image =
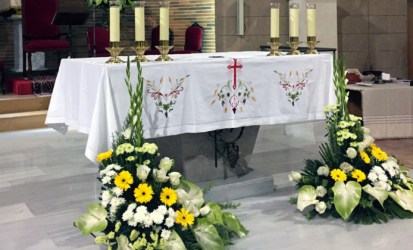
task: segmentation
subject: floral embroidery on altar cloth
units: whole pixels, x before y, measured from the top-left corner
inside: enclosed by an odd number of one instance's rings
[[[290,71],[288,75],[287,74],[283,74],[274,70],[275,73],[279,75],[280,79],[279,83],[286,92],[286,96],[288,97],[288,101],[292,103],[292,106],[295,106],[295,103],[299,100],[299,96],[304,92],[300,92],[300,90],[303,91],[304,89],[308,84],[308,75],[313,71],[312,69],[307,72],[300,74],[297,70],[294,75],[293,72],[294,71]]]
[[[151,95],[151,97],[155,100],[155,104],[158,108],[158,111],[165,114],[165,117],[168,118],[168,114],[173,110],[173,106],[176,104],[176,100],[181,92],[184,90],[183,83],[185,79],[191,75],[186,75],[188,76],[178,79],[176,79],[176,83],[172,83],[171,77],[168,77],[169,82],[171,85],[170,91],[165,92],[161,92],[161,85],[163,82],[163,76],[160,80],[158,85],[153,81],[147,80],[147,93]]]

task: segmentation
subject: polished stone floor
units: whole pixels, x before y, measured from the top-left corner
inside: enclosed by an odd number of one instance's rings
[[[0,250],[38,250],[75,249],[81,250],[105,249],[93,244],[93,237],[81,235],[73,226],[73,221],[85,212],[88,204],[97,200],[99,184],[96,180],[96,167],[84,157],[84,152],[87,136],[71,129],[65,137],[50,129],[40,129],[18,132],[0,133]],[[297,192],[286,178],[286,172],[302,169],[302,161],[306,158],[318,158],[318,145],[324,141],[324,126],[322,122],[283,126],[265,126],[261,127],[250,166],[265,175],[274,175],[275,192],[268,195],[240,200],[242,206],[234,211],[251,232],[248,238],[239,240],[228,249],[390,249],[397,245],[401,249],[408,249],[405,239],[413,233],[411,225],[412,221],[402,221],[396,220],[382,226],[359,226],[336,220],[318,218],[309,222],[292,206],[286,200]],[[378,141],[379,146],[409,163],[408,167],[413,167],[411,160],[413,140]]]

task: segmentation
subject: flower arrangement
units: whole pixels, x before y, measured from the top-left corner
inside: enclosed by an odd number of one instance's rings
[[[296,182],[299,189],[298,197],[291,197],[290,203],[297,204],[297,208],[302,212],[306,207],[314,205],[314,209],[307,213],[307,218],[312,219],[317,214],[329,213],[336,218],[342,217],[346,221],[351,217],[355,223],[369,224],[385,222],[393,218],[413,218],[413,181],[409,176],[409,170],[398,162],[395,157],[390,157],[374,144],[374,139],[369,134],[369,129],[361,126],[361,118],[349,114],[347,108],[348,95],[345,90],[347,82],[345,78],[346,74],[345,60],[344,55],[341,60],[334,62],[334,80],[337,103],[325,107],[326,121],[326,127],[328,131],[328,143],[323,144],[320,148],[320,153],[322,160],[306,160],[302,173],[292,172],[289,176],[290,181]]]
[[[231,243],[230,237],[233,232],[240,237],[245,237],[248,233],[235,215],[229,212],[223,212],[222,209],[237,207],[232,203],[218,204],[211,202],[205,202],[203,196],[213,185],[208,186],[203,190],[194,184],[188,181],[179,173],[173,171],[175,161],[167,157],[158,160],[159,156],[158,147],[154,144],[144,142],[141,118],[143,110],[142,105],[143,84],[142,71],[138,61],[138,83],[134,93],[130,81],[130,63],[128,57],[126,82],[131,102],[129,113],[122,130],[115,133],[112,145],[113,150],[98,155],[97,159],[100,163],[100,176],[98,180],[102,182],[101,204],[90,204],[87,213],[75,220],[74,224],[84,235],[93,234],[96,244],[105,244],[109,250],[143,250],[164,249],[168,250],[197,249],[223,249]]]

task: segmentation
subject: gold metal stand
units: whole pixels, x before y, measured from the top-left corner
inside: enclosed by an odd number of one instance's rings
[[[290,37],[290,42],[287,42],[291,48],[290,52],[286,54],[289,55],[301,55],[300,51],[297,50],[298,46],[303,42],[299,42],[299,38],[297,37]]]
[[[268,45],[270,45],[271,49],[270,53],[266,56],[281,56],[283,55],[279,50],[278,52],[279,47],[282,43],[279,42],[279,38],[277,37],[271,37],[270,40],[270,42],[268,42]]]
[[[160,42],[160,46],[154,46],[160,51],[161,55],[154,61],[173,61],[173,59],[167,55],[169,51],[173,48],[173,46],[169,46],[169,40],[161,40]]]
[[[133,51],[134,49],[135,51],[138,56],[133,60],[130,62],[137,62],[135,61],[144,62],[149,62],[149,61],[144,55],[145,51],[150,47],[145,46],[145,41],[135,41],[135,47],[132,47]]]
[[[121,54],[119,53],[125,48],[120,47],[120,42],[110,42],[110,46],[112,46],[108,48],[104,48],[111,54],[112,58],[111,58],[105,63],[108,64],[113,64],[124,63],[124,61],[117,57]]]
[[[306,54],[319,54],[319,52],[315,49],[316,45],[320,42],[318,41],[317,41],[315,36],[311,37],[307,37],[307,44],[309,48],[305,53]]]

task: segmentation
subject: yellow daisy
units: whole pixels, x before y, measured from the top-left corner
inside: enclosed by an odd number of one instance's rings
[[[347,176],[342,170],[338,169],[333,169],[335,170],[332,170],[330,174],[332,178],[336,181],[343,181],[343,182],[347,180]]]
[[[360,170],[357,169],[352,172],[352,177],[355,179],[357,179],[357,182],[361,182],[365,180],[366,178],[366,177],[365,173]]]
[[[176,223],[178,223],[185,227],[187,227],[187,225],[192,225],[194,222],[194,215],[190,213],[186,210],[183,207],[180,212],[179,209],[177,212]]]
[[[146,203],[152,200],[152,196],[154,193],[151,186],[150,186],[146,183],[139,185],[137,189],[136,187],[134,191],[134,196],[136,197],[136,201],[142,203]]]
[[[372,154],[377,160],[382,161],[386,161],[388,158],[387,154],[379,148],[377,147],[372,149]]]
[[[366,164],[370,164],[371,161],[368,155],[366,155],[368,154],[364,152],[360,152],[360,155],[363,160]]]
[[[163,203],[168,206],[171,206],[176,203],[177,199],[177,195],[175,191],[173,189],[166,187],[162,189],[162,193],[160,194],[160,198]]]
[[[111,157],[112,156],[112,152],[114,151],[109,151],[102,153],[97,156],[97,160],[98,162],[102,162],[102,161],[107,159]]]
[[[130,188],[130,184],[133,184],[133,178],[131,174],[127,171],[122,171],[122,172],[115,176],[115,182],[114,180],[115,185],[122,189],[124,191],[125,191]]]

